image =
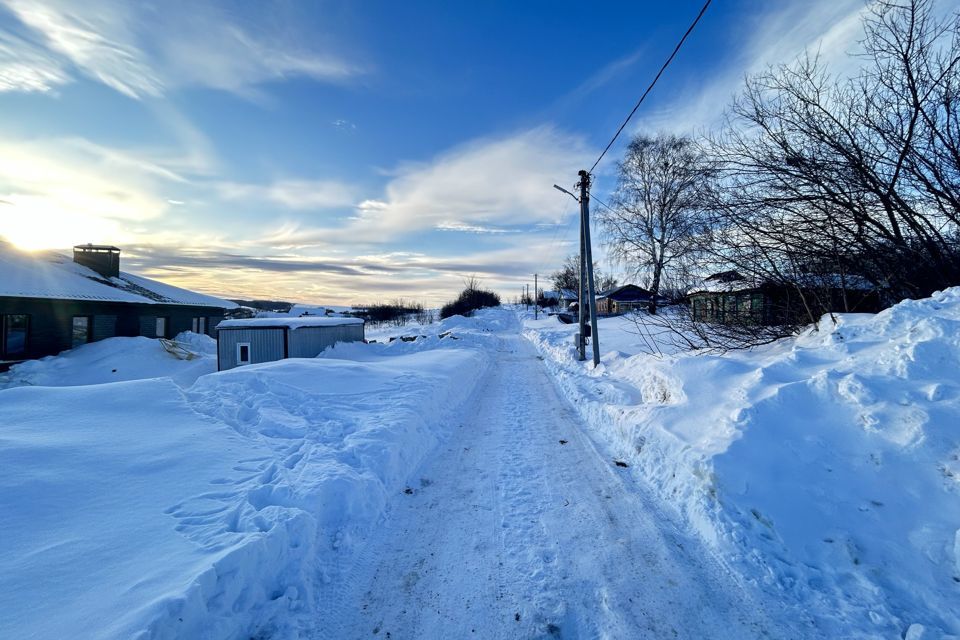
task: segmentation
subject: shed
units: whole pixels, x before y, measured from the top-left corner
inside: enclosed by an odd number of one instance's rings
[[[339,317],[313,317],[283,318],[272,318],[231,319],[221,322],[217,328],[218,354],[218,371],[228,370],[243,365],[276,361],[288,358],[311,358],[317,356],[326,348],[340,342],[364,341],[364,321],[359,318]]]

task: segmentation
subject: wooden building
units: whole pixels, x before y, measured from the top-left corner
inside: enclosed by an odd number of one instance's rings
[[[652,292],[633,284],[627,284],[599,293],[596,298],[597,311],[598,315],[617,315],[648,308],[653,298]]]
[[[854,276],[846,279],[845,286],[840,287],[837,278],[808,278],[809,282],[797,285],[747,279],[734,270],[709,275],[700,285],[687,292],[694,321],[733,324],[787,325],[808,323],[811,314],[816,318],[827,312],[876,312],[882,309],[880,295],[863,280]]]
[[[72,259],[56,252],[25,253],[18,251],[8,244],[0,243],[0,368],[23,360],[52,355],[86,343],[116,336],[172,337],[185,330],[213,335],[215,326],[223,319],[225,311],[237,307],[235,303],[120,271],[120,249],[111,246],[77,245]]]
[[[325,349],[339,342],[364,341],[364,320],[359,318],[306,316],[294,318],[267,318],[233,319],[220,323],[217,333],[218,349],[218,370],[228,370],[242,365],[263,363],[290,358],[314,358]]]

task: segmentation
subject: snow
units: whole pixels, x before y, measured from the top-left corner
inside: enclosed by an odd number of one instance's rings
[[[340,549],[373,527],[390,496],[400,492],[411,474],[449,429],[445,417],[456,411],[486,367],[486,354],[463,341],[459,348],[412,350],[409,343],[394,356],[385,347],[362,363],[334,358],[288,360],[203,376],[183,390],[168,377],[77,387],[28,386],[0,391],[0,504],[4,504],[0,556],[0,637],[170,638],[175,637],[232,638],[259,634],[290,637],[319,614],[314,592]],[[47,384],[56,384],[53,366]]]
[[[794,622],[796,614],[741,584],[711,557],[697,541],[673,527],[669,515],[585,433],[573,408],[561,397],[530,345],[518,335],[519,326],[509,310],[481,310],[475,318],[454,318],[443,327],[485,327],[493,366],[453,424],[453,434],[412,476],[405,491],[392,500],[385,519],[352,554],[345,554],[339,568],[320,589],[320,601],[330,603],[315,638],[603,638],[670,637],[695,638],[804,637],[803,626]],[[356,344],[336,347],[357,350]],[[401,343],[406,350],[417,343]]]
[[[204,374],[215,363],[213,342],[205,336],[180,335],[200,358],[178,361],[146,338],[116,338],[15,367],[0,380],[0,638],[212,638],[481,637],[941,638],[960,633],[956,599],[960,575],[960,288],[871,315],[841,315],[837,324],[762,348],[719,356],[671,352],[659,359],[640,352],[647,340],[628,317],[600,319],[602,362],[596,369],[573,358],[573,326],[512,309],[489,309],[416,329],[416,340],[374,344],[342,343],[311,359],[293,359]]]
[[[577,327],[558,325],[555,320],[525,320],[525,335],[536,345],[556,379],[595,433],[638,470],[661,499],[677,506],[690,527],[722,555],[733,570],[809,610],[823,637],[935,637],[960,633],[960,610],[955,606],[960,580],[960,472],[960,447],[956,436],[960,407],[960,287],[917,301],[905,301],[879,314],[844,314],[835,327],[825,317],[818,330],[767,347],[719,356],[676,352],[659,358],[641,353],[644,338],[629,318],[602,319],[599,328],[602,359],[599,368],[574,360],[573,335]]]
[[[147,304],[174,304],[194,306],[207,306],[225,309],[234,309],[238,306],[230,301],[191,291],[121,271],[119,277],[107,279],[91,269],[73,262],[72,258],[52,251],[29,253],[18,251],[12,245],[0,241],[0,296],[84,300]]]
[[[221,321],[216,328],[222,329],[229,328],[250,328],[255,327],[266,328],[287,328],[292,330],[309,327],[340,326],[356,324],[364,325],[364,320],[360,318],[330,317],[274,317],[268,318],[232,319]]]
[[[190,360],[181,360],[165,350],[159,340],[142,337],[116,337],[80,346],[57,355],[15,364],[7,373],[0,373],[0,389],[18,386],[78,386],[154,378],[167,377],[180,387],[187,387],[199,377],[217,371],[216,341],[208,336],[185,331],[174,339],[196,357]]]

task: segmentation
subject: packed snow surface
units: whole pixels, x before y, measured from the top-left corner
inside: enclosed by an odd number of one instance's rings
[[[576,361],[572,339],[577,327],[559,325],[555,319],[527,320],[525,335],[536,345],[558,382],[595,433],[638,470],[661,499],[678,507],[687,521],[734,569],[785,599],[803,604],[819,629],[816,637],[933,638],[960,633],[960,346],[960,287],[920,301],[905,301],[877,315],[849,314],[822,320],[817,330],[761,348],[722,355],[675,353],[657,358],[645,353],[657,338],[642,316],[602,319],[599,328],[602,362],[598,368]]]
[[[960,573],[960,462],[956,426],[960,421],[960,290],[950,290],[926,300],[903,303],[876,316],[840,316],[839,323],[762,349],[719,356],[676,353],[658,359],[639,352],[644,339],[628,318],[602,320],[603,363],[596,369],[573,358],[572,327],[496,309],[419,328],[415,341],[340,344],[314,359],[286,360],[195,377],[181,368],[193,361],[160,360],[156,341],[116,338],[13,369],[0,394],[0,638],[291,638],[420,637],[939,638],[960,632],[956,604]]]

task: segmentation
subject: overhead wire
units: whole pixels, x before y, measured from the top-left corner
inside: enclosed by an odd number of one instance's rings
[[[670,55],[664,63],[652,81],[641,96],[638,101],[588,172],[592,174],[605,155],[613,145],[641,105],[658,81],[679,51],[687,38],[694,29],[713,0],[706,0],[700,11],[681,38]]]

